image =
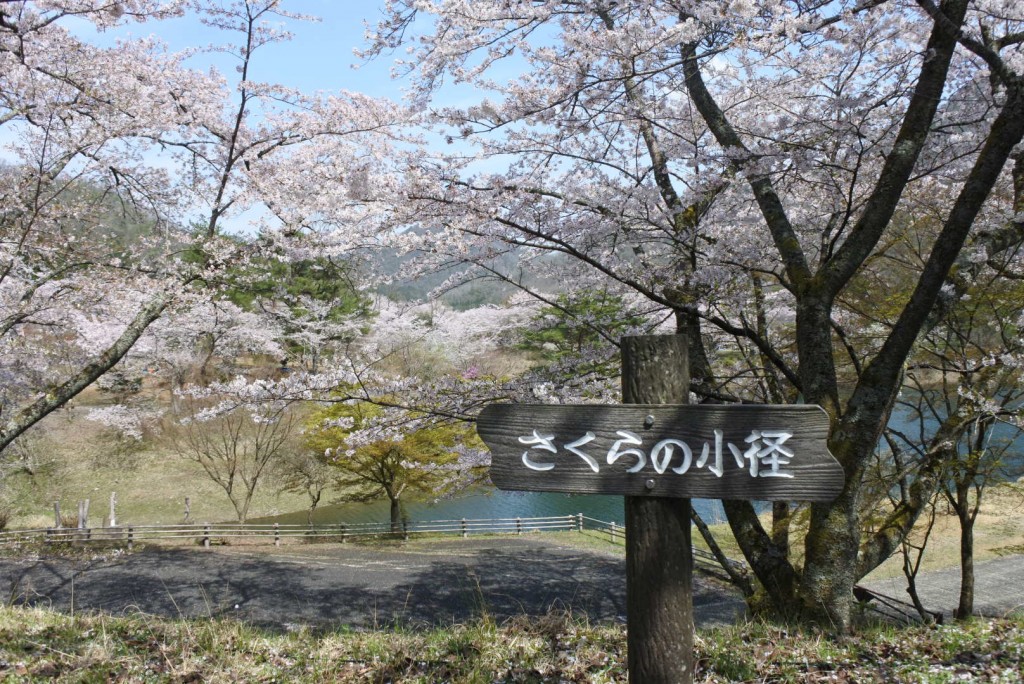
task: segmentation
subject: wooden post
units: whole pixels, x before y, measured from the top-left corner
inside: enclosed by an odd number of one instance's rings
[[[281,542],[280,537],[280,527],[279,523],[274,522],[274,543],[276,547],[279,547]]]
[[[521,536],[522,532],[522,522],[521,517],[517,517],[516,520],[516,534]]]
[[[210,547],[211,542],[210,535],[210,530],[211,528],[209,523],[205,523],[203,527],[203,537],[202,539],[204,547]]]
[[[688,684],[693,681],[693,645],[692,560],[689,499],[651,496],[625,496],[628,681],[635,683]],[[686,337],[680,335],[626,337],[621,340],[623,404],[686,404],[689,398],[689,369]],[[646,482],[649,489],[657,485],[653,479]]]
[[[127,544],[130,551],[133,547],[134,539],[134,528],[129,526],[127,530]]]
[[[54,501],[54,506],[55,522],[54,527],[58,529],[62,528],[62,523],[60,509],[60,503],[59,499]]]
[[[468,533],[467,532],[467,522],[465,518],[464,517],[461,521],[461,537],[466,538]]]
[[[116,527],[116,493],[111,491],[110,498],[110,504],[109,527]]]
[[[576,531],[582,533],[584,530],[584,517],[582,511],[576,515]]]
[[[613,520],[610,524],[610,540],[613,544],[615,542],[616,530],[616,524]]]

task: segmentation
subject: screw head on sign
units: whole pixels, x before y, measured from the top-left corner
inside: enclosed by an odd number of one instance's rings
[[[655,486],[655,482],[653,479],[649,479],[645,482],[645,486],[647,490],[653,490]]]
[[[655,419],[653,415],[648,415],[644,420],[644,427],[649,429],[654,425]]]

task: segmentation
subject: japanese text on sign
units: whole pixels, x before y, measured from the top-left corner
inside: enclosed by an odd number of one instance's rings
[[[704,442],[699,455],[694,459],[694,452],[686,442],[674,438],[663,439],[655,444],[649,453],[642,449],[643,439],[635,433],[624,430],[615,431],[618,437],[604,455],[603,462],[609,466],[624,458],[632,458],[636,462],[624,472],[637,473],[643,470],[649,462],[656,474],[663,474],[668,470],[680,476],[693,468],[706,469],[718,477],[724,475],[727,452],[739,468],[748,469],[751,477],[793,478],[793,474],[784,470],[795,454],[784,445],[794,434],[788,430],[752,430],[744,440],[743,448],[725,440],[723,431],[715,429],[713,443]],[[530,436],[518,436],[518,442],[529,447],[521,456],[522,464],[534,471],[551,471],[557,466],[546,454],[558,454],[559,450],[555,435],[542,433],[535,428]],[[588,430],[582,437],[560,445],[562,449],[578,457],[595,473],[600,473],[601,461],[583,449],[598,438]],[[675,460],[679,464],[670,468]]]

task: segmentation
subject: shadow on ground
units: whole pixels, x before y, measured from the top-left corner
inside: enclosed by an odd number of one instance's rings
[[[625,614],[625,570],[622,558],[595,552],[581,551],[534,540],[502,539],[491,541],[447,542],[418,546],[419,550],[352,546],[294,547],[273,552],[231,549],[150,549],[126,555],[88,559],[46,558],[31,560],[0,559],[0,586],[12,603],[47,606],[62,611],[98,611],[114,614],[139,612],[170,617],[229,616],[280,631],[299,625],[360,628],[443,625],[487,615],[498,621],[520,615],[542,615],[553,609],[585,614],[592,620],[622,620]],[[731,623],[745,612],[739,596],[698,575],[693,582],[697,626]]]

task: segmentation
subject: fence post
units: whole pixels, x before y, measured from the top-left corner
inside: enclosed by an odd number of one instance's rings
[[[62,523],[60,509],[60,501],[55,499],[54,503],[55,523],[54,527],[58,529],[62,528]]]
[[[275,546],[280,546],[280,528],[279,523],[274,522],[274,542]]]
[[[129,550],[133,549],[134,537],[134,529],[130,525],[127,529],[127,544]]]
[[[340,525],[341,543],[346,543],[347,539],[347,527],[344,523]]]
[[[203,546],[207,548],[210,547],[210,526],[209,522],[204,524],[203,541]]]
[[[403,536],[403,540],[407,541],[409,539],[408,528],[408,521],[404,519],[402,521]]]
[[[467,529],[467,522],[465,518],[464,517],[461,521],[461,537],[466,538],[468,534]]]
[[[610,540],[613,544],[615,542],[616,532],[616,524],[613,520],[610,524]]]
[[[577,531],[582,533],[584,530],[584,516],[582,512],[577,514]]]
[[[522,521],[520,517],[516,517],[516,531],[517,535],[521,535],[522,533]]]

